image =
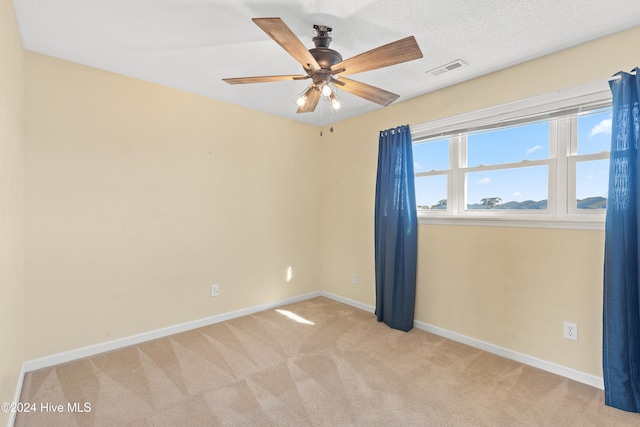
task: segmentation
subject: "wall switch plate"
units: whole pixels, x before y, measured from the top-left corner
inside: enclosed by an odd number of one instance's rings
[[[216,284],[212,284],[210,290],[210,296],[213,297],[217,297],[219,293],[219,286]]]
[[[352,282],[353,284],[357,284],[358,282],[358,275],[356,274],[352,274]]]

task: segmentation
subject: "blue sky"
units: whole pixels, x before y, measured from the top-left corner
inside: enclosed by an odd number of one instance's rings
[[[537,160],[547,158],[549,154],[549,124],[543,122],[520,127],[508,128],[498,131],[473,133],[468,136],[468,165],[472,166]],[[475,172],[467,175],[468,203],[479,203],[483,197],[499,197],[504,201],[547,200],[548,174],[546,165],[521,169]],[[578,116],[578,154],[596,153],[609,150],[611,137],[611,112],[607,111],[598,113]],[[608,184],[608,160],[577,163],[577,198],[581,199],[594,196],[606,196]],[[439,140],[426,143],[414,145],[414,167],[416,172],[445,169],[448,167],[448,149],[446,140]],[[439,200],[446,199],[446,178],[442,176],[416,178],[416,195],[418,205],[435,205]]]

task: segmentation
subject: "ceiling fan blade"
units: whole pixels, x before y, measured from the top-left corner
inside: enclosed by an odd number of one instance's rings
[[[279,18],[252,18],[253,22],[257,25],[284,49],[300,63],[302,64],[305,69],[319,70],[320,67],[316,60],[309,51],[299,39],[283,21]]]
[[[344,90],[355,95],[373,102],[383,106],[387,106],[398,98],[400,96],[393,93],[364,83],[341,77],[338,81],[345,84],[339,86]]]
[[[331,70],[336,70],[340,75],[347,75],[376,69],[424,57],[414,37],[414,35],[406,38],[387,44],[360,54],[345,60],[333,66]],[[345,69],[343,71],[337,71],[337,70]]]
[[[300,75],[275,75],[273,76],[258,76],[250,77],[228,78],[223,78],[222,80],[230,84],[241,84],[256,83],[269,82],[291,80],[300,80],[308,78],[308,76]]]
[[[321,95],[319,89],[315,88],[316,89],[312,90],[308,97],[307,104],[303,107],[298,108],[297,113],[301,113],[312,112],[314,111],[320,99]]]

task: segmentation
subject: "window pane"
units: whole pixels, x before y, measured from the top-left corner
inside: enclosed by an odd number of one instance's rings
[[[576,162],[576,205],[577,209],[606,209],[606,204],[608,192],[609,160],[604,160]]]
[[[449,168],[448,139],[439,139],[413,144],[414,173],[425,172],[435,170],[445,170]]]
[[[427,210],[431,209],[446,210],[447,188],[447,175],[437,175],[433,176],[416,177],[415,182],[416,202],[418,210]]]
[[[600,110],[578,116],[578,154],[585,154],[598,153],[604,151],[609,151],[611,146],[611,132],[612,114],[610,108],[606,110]]]
[[[466,173],[467,195],[467,209],[497,209],[534,210],[547,209],[548,189],[548,166],[543,166],[530,167]]]
[[[549,158],[549,122],[542,122],[527,125],[469,134],[467,141],[467,150],[468,166],[488,165],[495,164],[517,162],[524,160],[537,160]]]

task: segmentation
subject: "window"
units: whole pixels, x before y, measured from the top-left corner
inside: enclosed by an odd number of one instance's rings
[[[554,227],[602,228],[605,216],[608,184],[609,152],[611,137],[611,101],[609,89],[600,84],[596,86],[548,96],[520,102],[429,124],[413,127],[416,200],[421,221],[447,221],[483,223],[500,221],[507,225],[524,222],[535,226]]]
[[[577,137],[575,141],[575,146],[571,147],[569,168],[571,176],[575,176],[574,184],[575,204],[569,206],[570,212],[589,210],[606,210],[606,203],[608,187],[609,165],[609,152],[611,141],[611,108],[606,108],[577,115]]]
[[[414,168],[416,175],[415,184],[418,209],[446,209],[447,190],[449,162],[449,143],[448,139],[436,139],[424,144],[418,144],[413,146]]]

